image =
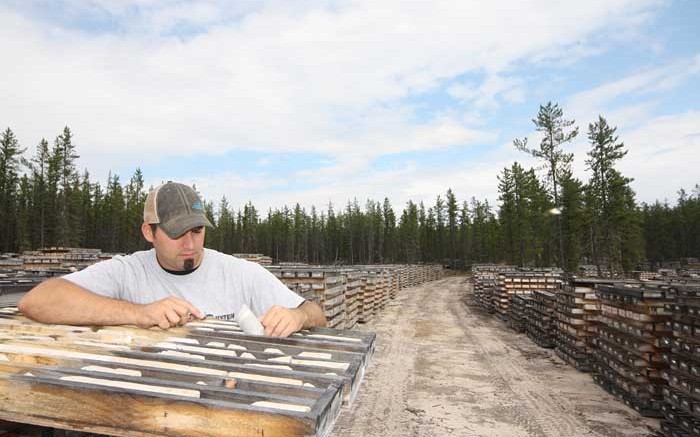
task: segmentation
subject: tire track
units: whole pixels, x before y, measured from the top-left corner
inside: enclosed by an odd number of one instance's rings
[[[363,436],[380,435],[389,437],[410,435],[404,426],[408,424],[410,418],[406,416],[408,389],[412,384],[414,360],[410,359],[416,354],[415,347],[411,342],[412,335],[411,320],[411,311],[399,311],[398,306],[409,308],[405,295],[392,302],[398,304],[387,306],[382,317],[363,328],[377,332],[377,345],[372,363],[368,367],[362,387],[352,408],[352,414],[341,414],[333,432],[332,436]],[[387,361],[396,356],[406,358],[387,365]],[[403,427],[396,427],[397,423]]]
[[[647,435],[649,422],[608,396],[591,381],[589,376],[575,371],[548,351],[539,348],[526,337],[507,328],[500,320],[482,314],[465,303],[467,288],[463,277],[452,277],[400,291],[398,295],[375,320],[359,328],[377,332],[377,347],[354,405],[343,410],[331,434],[336,437],[367,436],[397,437],[401,436],[424,437],[439,435],[453,435],[463,437],[547,437],[551,436],[626,437]]]

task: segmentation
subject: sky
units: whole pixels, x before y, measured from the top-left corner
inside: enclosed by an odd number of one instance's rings
[[[29,156],[43,137],[52,142],[67,124],[73,131],[80,171],[87,168],[93,180],[105,182],[109,174],[117,174],[125,184],[140,167],[149,186],[170,180],[196,185],[204,198],[217,204],[224,195],[235,210],[250,200],[261,211],[293,204],[342,207],[350,199],[382,201],[386,196],[399,211],[409,199],[431,204],[450,187],[460,201],[474,197],[498,204],[497,175],[516,160],[527,167],[539,164],[512,146],[515,138],[527,138],[532,146],[540,142],[532,120],[543,103],[556,102],[580,129],[580,135],[563,149],[574,154],[574,174],[584,182],[590,177],[585,166],[588,125],[602,115],[614,127],[629,152],[618,167],[632,182],[639,202],[674,201],[680,188],[691,190],[700,180],[700,45],[700,1],[690,0],[491,1],[473,0],[265,1],[105,0],[0,0],[0,128],[11,127]]]

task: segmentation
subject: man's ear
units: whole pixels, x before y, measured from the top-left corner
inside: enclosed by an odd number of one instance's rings
[[[142,233],[144,237],[148,242],[153,243],[154,237],[152,229],[150,224],[144,222],[141,227]]]

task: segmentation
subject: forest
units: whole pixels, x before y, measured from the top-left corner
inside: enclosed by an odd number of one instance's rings
[[[579,180],[570,171],[574,156],[564,148],[580,134],[573,120],[567,120],[558,104],[550,102],[541,106],[532,124],[543,136],[539,144],[530,145],[527,138],[514,139],[513,146],[540,163],[536,168],[526,168],[516,162],[499,173],[497,201],[458,196],[451,188],[428,204],[410,201],[396,209],[389,199],[360,201],[350,198],[345,205],[324,205],[308,209],[295,204],[260,212],[251,201],[243,205],[231,205],[227,199],[205,199],[205,210],[216,227],[207,231],[207,246],[228,253],[263,253],[278,261],[320,264],[441,263],[460,268],[474,263],[503,262],[523,266],[558,266],[573,272],[582,264],[595,265],[600,272],[629,272],[642,266],[648,268],[691,257],[700,257],[700,187],[669,187],[674,202],[638,203],[629,178],[617,169],[628,150],[604,117],[590,123],[586,132],[589,148],[585,158],[588,180]],[[143,206],[148,189],[140,168],[125,182],[115,173],[102,183],[92,180],[88,170],[78,171],[79,154],[68,126],[51,143],[43,138],[33,148],[22,146],[9,126],[0,135],[0,252],[13,253],[53,246],[99,248],[110,253],[128,253],[148,247],[140,232]]]

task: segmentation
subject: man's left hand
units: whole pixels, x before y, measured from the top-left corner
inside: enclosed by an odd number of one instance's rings
[[[265,335],[275,337],[287,337],[293,333],[302,329],[307,322],[308,316],[304,311],[298,308],[291,309],[282,307],[275,304],[266,314],[259,319],[265,330]]]

